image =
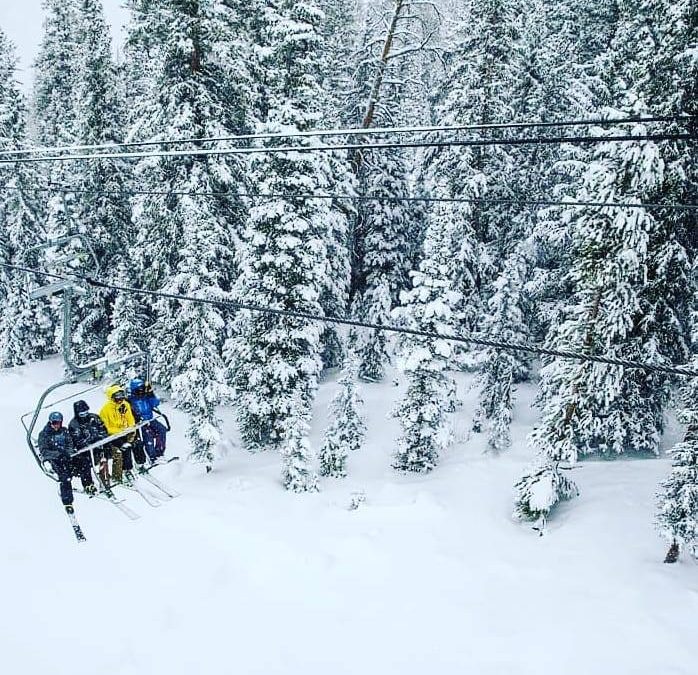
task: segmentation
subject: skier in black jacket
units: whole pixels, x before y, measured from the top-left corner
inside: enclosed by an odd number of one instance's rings
[[[75,449],[79,450],[108,437],[108,432],[101,418],[97,415],[89,412],[89,406],[85,400],[79,400],[74,403],[74,416],[68,427]],[[107,483],[109,478],[106,460],[111,459],[111,447],[106,444],[92,450],[94,464],[99,466],[99,471],[102,481]],[[77,457],[84,457],[89,467],[89,459],[86,452]]]
[[[38,441],[40,454],[43,461],[48,462],[58,477],[59,481],[61,499],[67,510],[72,513],[73,495],[71,479],[75,472],[80,476],[83,487],[88,494],[94,494],[96,490],[91,474],[89,457],[86,462],[84,454],[73,457],[75,449],[70,433],[63,425],[63,415],[59,412],[51,412],[46,427],[40,432]]]

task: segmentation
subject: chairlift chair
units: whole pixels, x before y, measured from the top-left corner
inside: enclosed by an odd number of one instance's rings
[[[62,354],[67,374],[65,379],[50,386],[41,396],[34,410],[22,416],[21,421],[26,432],[26,439],[29,447],[42,472],[54,480],[58,479],[44,466],[37,445],[39,436],[35,432],[41,411],[84,395],[103,386],[109,376],[119,368],[140,364],[139,372],[144,372],[149,378],[150,366],[150,358],[147,351],[138,352],[114,358],[106,356],[84,364],[75,363],[71,355],[72,300],[77,295],[83,295],[88,292],[79,284],[79,280],[73,276],[78,270],[71,264],[77,261],[78,267],[87,262],[92,262],[91,269],[85,270],[93,275],[99,275],[100,267],[99,262],[87,237],[81,234],[77,234],[54,239],[29,249],[25,252],[37,252],[50,248],[72,248],[50,262],[51,272],[67,278],[34,290],[29,294],[32,299],[62,293],[63,334]],[[46,399],[54,392],[62,388],[96,380],[100,380],[83,391],[46,404]],[[137,425],[133,428],[98,442],[80,451],[86,452],[111,442],[116,438],[137,431],[145,422]],[[75,244],[81,245],[73,248]]]

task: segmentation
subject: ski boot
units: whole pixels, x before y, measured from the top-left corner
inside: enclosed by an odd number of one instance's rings
[[[125,470],[123,473],[123,484],[128,487],[132,486],[135,482],[135,476],[132,470]]]
[[[71,515],[74,514],[74,508],[72,504],[68,504],[70,505],[65,505],[66,514],[67,513]]]
[[[87,494],[90,498],[94,497],[97,493],[97,490],[96,485],[92,484],[87,486],[84,489],[85,494]]]

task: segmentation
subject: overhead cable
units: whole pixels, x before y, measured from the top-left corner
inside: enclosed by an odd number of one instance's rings
[[[150,190],[125,189],[121,190],[94,190],[61,185],[54,186],[29,187],[7,186],[0,187],[0,191],[21,191],[100,196],[159,196],[168,197],[172,196],[230,198],[286,199],[348,201],[361,201],[420,203],[428,204],[435,203],[454,203],[513,206],[533,206],[546,207],[550,206],[631,209],[662,209],[682,211],[698,210],[698,204],[687,204],[652,202],[602,202],[594,201],[536,199],[463,198],[457,197],[419,197],[403,195],[342,194],[334,193],[273,193],[265,192]]]
[[[526,137],[502,139],[463,139],[443,141],[316,145],[306,146],[275,146],[244,148],[222,148],[177,150],[173,151],[56,155],[41,157],[22,157],[7,159],[0,158],[0,165],[46,163],[94,160],[197,157],[269,154],[305,154],[319,152],[353,151],[359,153],[380,150],[430,148],[510,146],[535,145],[586,144],[649,141],[698,141],[698,135],[690,133],[657,133],[655,134],[628,134],[608,136],[588,136]]]
[[[92,150],[107,150],[132,147],[143,147],[226,142],[241,142],[259,140],[333,137],[342,136],[365,136],[395,134],[421,134],[468,131],[488,131],[512,129],[559,128],[574,126],[603,126],[636,123],[678,122],[683,123],[696,120],[696,117],[678,115],[674,116],[638,116],[619,118],[605,118],[552,121],[430,126],[417,126],[327,129],[319,129],[304,131],[227,135],[204,137],[187,137],[176,139],[167,139],[140,141],[130,141],[114,143],[33,147],[10,150],[0,150],[0,156],[9,156],[44,153],[73,152]]]
[[[484,337],[470,336],[413,329],[405,327],[354,320],[344,317],[327,316],[291,310],[286,310],[230,300],[218,300],[165,292],[149,290],[103,282],[84,275],[73,274],[69,276],[59,275],[8,263],[0,263],[1,267],[62,280],[80,280],[92,286],[129,294],[156,297],[170,300],[215,306],[317,322],[348,326],[438,340],[482,346],[496,349],[569,359],[584,362],[592,362],[655,373],[661,373],[698,378],[698,371],[682,366],[665,366],[599,355],[584,354],[570,350],[550,349],[539,345],[490,339]]]

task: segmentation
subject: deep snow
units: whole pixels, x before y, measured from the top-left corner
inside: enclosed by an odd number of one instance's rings
[[[661,564],[666,547],[653,529],[654,490],[669,468],[668,459],[585,463],[574,475],[582,496],[561,508],[542,539],[511,518],[513,483],[532,454],[524,441],[534,419],[531,387],[522,387],[513,433],[515,448],[497,457],[484,453],[485,437],[468,435],[475,392],[465,377],[461,385],[465,406],[455,415],[457,442],[431,476],[399,476],[389,467],[398,425],[386,416],[400,390],[391,383],[362,386],[368,422],[367,440],[362,450],[349,458],[349,479],[323,481],[320,495],[297,496],[283,491],[277,454],[249,455],[230,440],[228,453],[209,476],[198,466],[180,463],[158,469],[162,478],[183,494],[155,510],[131,492],[127,503],[143,517],[132,523],[106,502],[76,498],[76,509],[89,542],[76,544],[53,485],[39,472],[24,443],[19,416],[31,409],[42,390],[60,377],[60,363],[56,360],[0,373],[0,418],[4,430],[0,575],[0,673],[100,674],[285,673],[336,675],[342,673],[411,674],[693,674],[698,667],[698,565],[685,557],[675,566]],[[313,432],[314,449],[318,448],[336,382],[322,385]],[[177,427],[169,446],[184,457],[184,418],[166,407]],[[364,492],[367,500],[356,510],[348,509],[354,492]]]

